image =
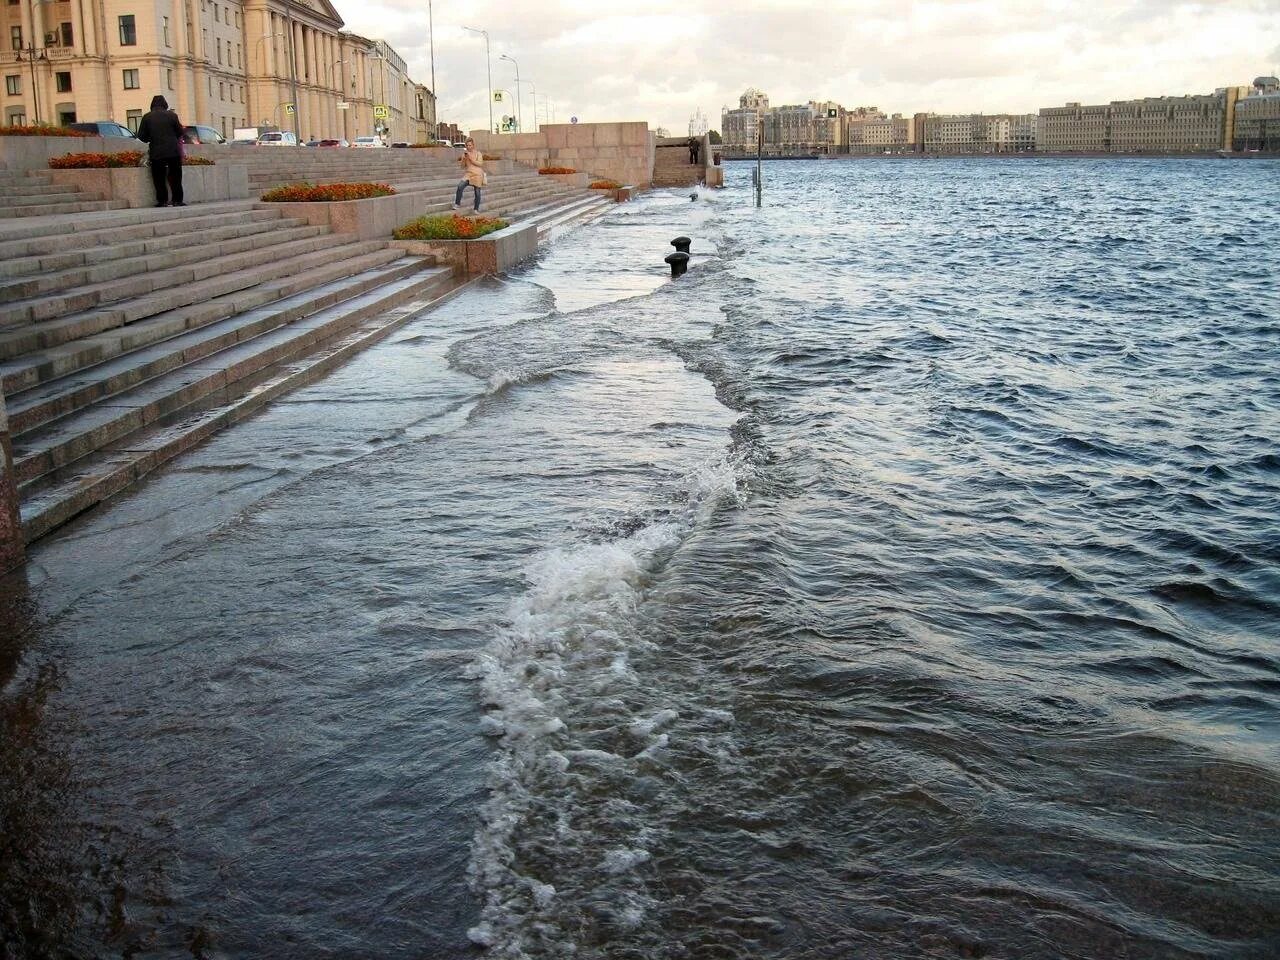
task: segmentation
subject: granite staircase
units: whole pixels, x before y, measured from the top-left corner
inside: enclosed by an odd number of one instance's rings
[[[197,204],[182,208],[119,209],[102,201],[86,203],[73,200],[14,205],[24,212],[0,220],[0,382],[11,431],[24,537],[31,541],[132,484],[159,466],[273,398],[322,374],[465,285],[452,269],[393,247],[384,239],[364,240],[285,217],[277,206],[252,200]],[[540,236],[601,214],[613,205],[606,196],[570,188],[524,169],[494,176],[485,194],[485,213],[537,225]],[[440,165],[404,164],[396,188],[419,195],[422,212],[449,210],[458,173]],[[51,186],[41,174],[8,175],[0,171],[3,197],[74,197],[74,191],[43,192]],[[352,179],[351,172],[337,162],[328,171],[332,179]]]
[[[48,174],[15,172],[0,170],[0,220],[34,216],[45,216],[61,214],[75,214],[124,208],[124,201],[104,201],[88,197],[73,186],[53,184]]]
[[[160,464],[382,334],[459,286],[452,271],[427,258],[410,257],[380,241],[360,241],[282,217],[279,212],[242,201],[189,207],[101,213],[81,220],[73,234],[59,217],[0,224],[0,379],[8,410],[24,532],[28,542],[131,483]]]
[[[678,187],[691,186],[701,183],[705,178],[705,168],[703,163],[695,164],[688,163],[689,152],[686,140],[673,144],[660,144],[656,147],[654,169],[651,184],[655,187]]]

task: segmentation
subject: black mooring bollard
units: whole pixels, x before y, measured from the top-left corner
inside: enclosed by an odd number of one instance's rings
[[[680,236],[670,241],[671,245],[675,247],[677,252],[690,253],[691,239],[685,236]]]
[[[686,272],[690,255],[686,252],[678,251],[668,255],[663,259],[670,265],[672,278],[677,278],[683,276]]]

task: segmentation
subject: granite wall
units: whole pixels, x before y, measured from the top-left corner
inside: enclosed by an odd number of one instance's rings
[[[533,167],[558,166],[587,172],[596,177],[615,179],[624,185],[647,186],[651,183],[655,154],[655,137],[644,121],[582,124],[544,124],[537,133],[511,134],[496,134],[473,130],[471,134],[482,153],[499,155]]]

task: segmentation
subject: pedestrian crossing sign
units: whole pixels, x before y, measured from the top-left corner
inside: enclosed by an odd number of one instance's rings
[[[285,114],[291,116],[295,114],[295,106],[292,102],[283,104]]]
[[[374,105],[373,116],[377,119],[385,119],[389,117],[389,109],[387,105],[379,105]]]

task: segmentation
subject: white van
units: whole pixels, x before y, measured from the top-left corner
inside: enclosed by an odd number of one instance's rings
[[[274,131],[261,134],[257,142],[259,146],[298,146],[297,138],[294,133],[285,131]]]
[[[351,146],[358,148],[384,148],[386,145],[380,137],[376,136],[357,136]]]

